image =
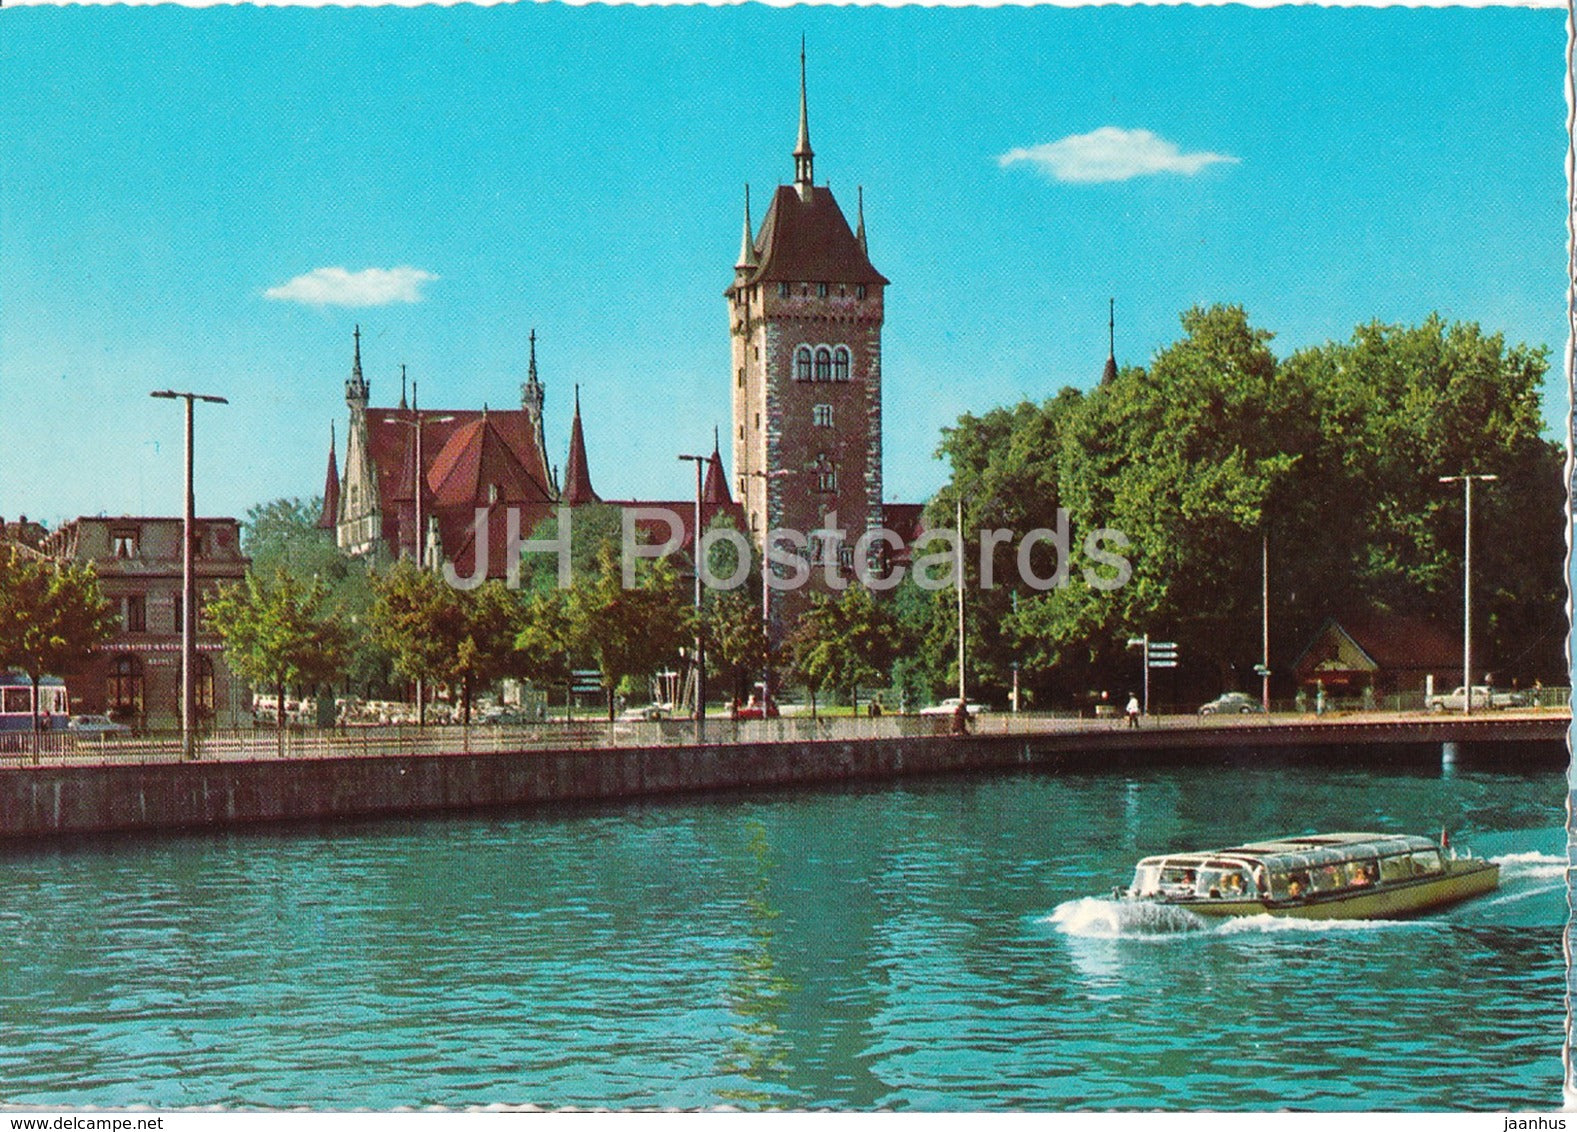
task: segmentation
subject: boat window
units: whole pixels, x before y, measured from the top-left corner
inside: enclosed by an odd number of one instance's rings
[[[1439,851],[1435,849],[1417,851],[1411,855],[1412,868],[1414,875],[1425,875],[1438,873],[1444,870]]]
[[[1380,865],[1380,877],[1382,882],[1388,883],[1407,879],[1412,875],[1412,871],[1409,857],[1405,855],[1382,858]]]
[[[1252,893],[1253,889],[1251,880],[1243,870],[1235,866],[1223,865],[1215,867],[1204,867],[1199,870],[1194,890],[1195,895],[1210,899],[1233,899],[1242,898]]]
[[[1160,879],[1161,871],[1160,866],[1141,864],[1136,869],[1132,888],[1136,895],[1153,895],[1160,891]]]
[[[1346,881],[1349,887],[1359,888],[1373,885],[1379,882],[1379,870],[1378,863],[1374,861],[1353,861],[1348,864]]]

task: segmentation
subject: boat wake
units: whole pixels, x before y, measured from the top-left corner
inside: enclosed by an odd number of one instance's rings
[[[1569,865],[1565,857],[1537,852],[1521,852],[1489,857],[1490,862],[1501,866],[1502,883],[1516,880],[1564,879]]]
[[[1184,909],[1164,904],[1085,897],[1071,900],[1057,906],[1044,921],[1066,935],[1099,938],[1117,938],[1163,936],[1207,930],[1209,926],[1204,919]]]

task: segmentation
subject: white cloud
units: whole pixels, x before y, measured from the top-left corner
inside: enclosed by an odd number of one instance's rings
[[[1166,173],[1192,175],[1214,163],[1238,163],[1237,157],[1209,152],[1182,153],[1175,144],[1147,130],[1127,130],[1106,125],[1086,134],[1069,136],[1056,141],[1025,148],[1017,148],[998,156],[999,165],[1005,167],[1026,162],[1055,180],[1073,183],[1100,183],[1122,181],[1138,176]]]
[[[433,274],[407,265],[390,269],[370,268],[355,273],[340,267],[319,268],[265,291],[264,297],[321,306],[369,307],[401,302],[412,303],[421,301],[421,285],[439,278]]]

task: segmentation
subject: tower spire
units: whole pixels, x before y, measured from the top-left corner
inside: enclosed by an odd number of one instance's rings
[[[575,410],[572,426],[570,447],[564,473],[562,500],[572,506],[600,501],[591,483],[580,413],[578,383],[575,388]]]
[[[739,258],[735,269],[755,268],[759,263],[755,248],[750,208],[749,186],[747,182],[745,186],[745,196],[742,240]]]
[[[1109,355],[1104,368],[1101,384],[1107,384],[1115,380],[1117,376],[1117,366],[1115,360],[1114,312],[1115,306],[1115,298],[1109,298]]]
[[[857,186],[857,223],[856,238],[862,253],[868,256],[868,251],[863,210],[863,186]]]
[[[336,459],[336,440],[333,420],[331,420],[331,443],[327,466],[322,508],[316,527],[321,530],[334,530],[337,525],[339,508],[339,476]]]
[[[795,161],[795,183],[802,200],[809,200],[813,179],[813,152],[809,141],[808,110],[806,88],[806,62],[805,41],[802,35],[799,133],[796,148],[793,154]]]
[[[366,409],[369,394],[368,385],[363,375],[360,353],[360,332],[358,323],[354,330],[354,348],[352,373],[345,386],[346,402],[354,408]]]
[[[407,369],[406,364],[401,363],[401,397],[399,407],[402,411],[408,409],[407,398]]]

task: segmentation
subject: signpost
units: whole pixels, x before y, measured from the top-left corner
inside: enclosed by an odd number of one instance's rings
[[[1143,685],[1143,713],[1149,716],[1150,674],[1151,669],[1175,669],[1178,665],[1178,645],[1174,642],[1152,641],[1147,633],[1141,637],[1129,638],[1127,644],[1129,648],[1138,647],[1142,649]]]

